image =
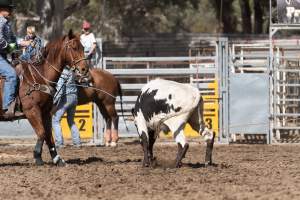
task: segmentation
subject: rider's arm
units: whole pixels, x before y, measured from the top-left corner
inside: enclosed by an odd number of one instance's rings
[[[22,40],[22,42],[21,40],[19,44],[24,47],[26,47],[30,45],[32,41],[33,40]]]
[[[7,19],[3,17],[0,17],[0,50],[3,49],[5,49],[7,47],[8,43],[4,37],[4,27],[7,22]]]
[[[54,103],[55,105],[58,101],[59,103],[59,101],[64,94],[65,96],[66,88],[66,81],[67,75],[66,77],[65,71],[63,71],[57,83],[56,88],[56,93],[54,97],[55,97],[54,99]]]

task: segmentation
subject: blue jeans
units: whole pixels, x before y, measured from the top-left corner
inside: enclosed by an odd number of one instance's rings
[[[65,112],[67,112],[67,121],[70,128],[73,142],[74,145],[79,145],[81,144],[79,131],[74,121],[74,118],[76,106],[78,101],[77,98],[77,94],[70,94],[62,96],[57,106],[58,108],[57,112],[53,115],[52,120],[52,126],[55,136],[55,142],[57,146],[62,145],[64,144],[64,140],[63,140],[61,127],[60,123],[61,119]]]
[[[3,97],[3,109],[7,109],[11,102],[15,99],[15,95],[17,86],[17,77],[15,69],[7,62],[7,60],[0,55],[0,74],[1,76],[5,76],[6,78],[4,86]]]

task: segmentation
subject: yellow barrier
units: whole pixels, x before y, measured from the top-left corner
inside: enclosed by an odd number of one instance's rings
[[[205,95],[203,95],[204,103],[204,119],[206,126],[210,129],[212,129],[218,136],[219,124],[218,114],[219,112],[218,91],[218,86],[217,81],[213,81],[215,82],[208,84],[208,88],[211,89],[211,94]],[[184,133],[186,137],[199,137],[199,135],[197,131],[193,130],[189,124],[187,124],[184,129]],[[171,133],[165,134],[164,135],[161,131],[160,136],[163,137],[172,137]]]
[[[74,120],[79,130],[81,139],[82,138],[92,138],[93,136],[93,108],[93,104],[91,103],[83,105],[81,105],[76,107],[76,111],[75,115]],[[64,138],[71,138],[71,135],[69,127],[67,121],[66,114],[62,117],[61,124],[63,135]]]

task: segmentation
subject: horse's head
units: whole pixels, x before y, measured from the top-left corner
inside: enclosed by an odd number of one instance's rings
[[[70,30],[68,34],[63,38],[63,42],[65,50],[65,64],[71,67],[77,74],[82,75],[86,75],[88,71],[89,68],[84,54],[84,49],[80,41],[80,39],[78,36],[74,35],[72,30]]]

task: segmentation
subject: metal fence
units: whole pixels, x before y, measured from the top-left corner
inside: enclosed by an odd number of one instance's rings
[[[124,125],[120,124],[120,128],[121,136],[129,136],[136,131],[131,120],[131,110],[133,107],[138,94],[143,85],[152,79],[160,77],[161,78],[177,81],[182,83],[191,84],[199,88],[203,95],[208,97],[204,100],[209,104],[217,104],[217,107],[211,107],[203,112],[208,122],[212,123],[212,127],[217,127],[219,134],[219,138],[221,142],[228,142],[228,117],[227,81],[222,78],[226,78],[227,68],[228,42],[226,38],[218,38],[209,42],[211,52],[209,57],[207,54],[203,55],[199,51],[195,56],[183,57],[103,57],[103,68],[116,76],[120,80],[122,88],[125,94],[123,98],[124,102],[124,106],[127,123],[130,127],[129,135],[125,132]],[[216,83],[214,87],[209,87],[214,83]],[[116,106],[120,109],[120,105]]]

